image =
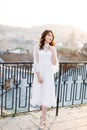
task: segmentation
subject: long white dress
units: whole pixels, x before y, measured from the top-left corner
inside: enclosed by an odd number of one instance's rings
[[[33,67],[34,77],[32,87],[32,96],[31,103],[34,107],[36,105],[41,106],[41,105],[49,107],[54,106],[56,106],[55,88],[54,79],[54,74],[57,70],[58,72],[58,62],[56,49],[54,46],[56,59],[57,61],[57,65],[53,65],[52,62],[52,56],[51,58],[52,54],[51,51],[47,49],[48,45],[47,46],[45,43],[44,48],[43,50],[39,50],[39,47],[38,46],[34,48],[34,62]],[[38,82],[37,77],[35,72],[39,72],[43,80],[43,82],[41,83]]]

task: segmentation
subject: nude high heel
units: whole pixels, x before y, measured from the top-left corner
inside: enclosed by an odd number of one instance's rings
[[[42,120],[42,116],[40,116],[40,126],[39,124],[40,129],[43,129],[46,123],[46,120]]]

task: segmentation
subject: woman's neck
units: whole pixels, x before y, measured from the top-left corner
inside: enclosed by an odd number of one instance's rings
[[[49,46],[49,44],[50,43],[46,42],[45,41],[44,46]]]
[[[49,47],[49,43],[46,43],[45,41],[44,46],[44,50],[47,51]]]

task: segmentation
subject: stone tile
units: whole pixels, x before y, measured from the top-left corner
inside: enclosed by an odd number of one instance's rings
[[[46,127],[44,127],[43,130],[51,130]],[[42,130],[40,128],[37,130]]]
[[[71,121],[65,121],[67,122],[55,123],[53,124],[50,130],[59,130],[57,129],[62,130],[70,129],[75,127],[75,124]]]
[[[55,116],[48,117],[48,115],[46,118],[47,122],[51,123],[55,123],[54,122],[57,117]]]
[[[74,125],[75,123],[77,127],[83,126],[87,125],[87,118],[82,118],[74,120],[73,119]]]
[[[67,130],[76,130],[78,129],[74,127],[75,128],[68,129],[64,129]]]
[[[30,121],[36,118],[32,117],[32,115],[28,114],[29,115],[24,115],[20,116],[16,119],[17,123],[19,121]]]
[[[59,114],[58,118],[56,115],[55,122],[55,123],[60,122],[73,120],[73,117],[68,114],[60,114],[62,115]]]
[[[27,120],[28,121],[24,120],[22,120],[16,124],[22,129],[24,129],[31,128],[35,126],[32,122]]]
[[[70,121],[63,122],[64,126],[64,129],[67,129],[72,128],[76,126],[73,122],[73,121],[70,120]]]
[[[1,126],[2,130],[21,130],[20,127],[19,127],[14,123],[8,123],[5,125]]]
[[[87,130],[87,126],[82,126],[84,127],[78,127],[77,130]]]
[[[61,124],[56,124],[50,125],[49,130],[65,130],[64,127],[63,123]]]
[[[21,129],[22,130],[40,130],[39,127],[33,127],[33,128]]]
[[[41,111],[37,112],[33,112],[29,114],[32,116],[32,117],[37,119],[40,118],[41,114]]]
[[[56,115],[56,109],[49,109],[47,112],[47,119],[45,128],[42,130],[87,130],[87,105],[84,106],[71,108],[67,107],[65,107],[59,108],[59,113],[57,117]],[[9,117],[0,119],[0,130],[11,130],[9,129],[16,130],[40,130],[39,127],[39,123],[40,119],[41,111],[34,111],[27,114],[13,117]]]
[[[85,114],[81,113],[73,113],[72,116],[74,119],[83,118],[86,116]]]
[[[15,127],[19,127],[20,130],[21,128],[26,129],[26,128],[32,128],[35,125],[29,120],[29,123],[28,121],[27,118],[24,118],[24,116],[16,116],[16,117],[11,117],[10,119],[9,118],[5,118],[3,119],[4,121],[2,123],[1,126],[3,128],[4,126],[7,126],[9,128],[9,124],[11,126],[14,125],[14,129]],[[20,117],[22,117],[20,118]],[[30,118],[30,119],[32,119]],[[18,129],[18,128],[17,128]],[[6,129],[7,130],[7,129]],[[12,129],[13,130],[13,129]],[[15,129],[16,130],[16,129]]]
[[[8,123],[11,119],[11,117],[6,117],[8,118],[1,118],[0,121],[0,126],[8,124]]]

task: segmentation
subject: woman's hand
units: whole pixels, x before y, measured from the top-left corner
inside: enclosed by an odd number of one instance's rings
[[[49,46],[48,48],[52,53],[53,55],[55,53],[54,48],[53,46]]]
[[[52,55],[52,64],[55,65],[57,64],[57,59],[56,56],[57,58],[57,54],[55,48],[56,47],[50,46],[49,46],[49,50],[51,51]]]
[[[37,78],[39,83],[42,83],[43,81],[41,76],[38,72],[37,74]]]
[[[44,82],[43,81],[41,76],[38,76],[38,82],[40,83]]]

